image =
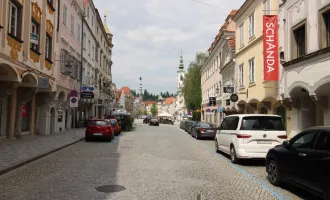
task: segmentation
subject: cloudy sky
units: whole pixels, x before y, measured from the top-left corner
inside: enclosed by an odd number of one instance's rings
[[[143,88],[149,91],[157,94],[163,91],[175,92],[177,83],[177,71],[179,63],[181,50],[182,48],[185,67],[186,69],[190,61],[194,59],[196,52],[201,51],[207,51],[213,40],[231,9],[238,9],[245,0],[121,0],[93,0],[100,14],[107,12],[107,22],[111,31],[114,36],[113,65],[112,69],[113,75],[113,82],[119,87],[126,86],[136,90],[139,86],[139,77],[142,76],[143,80]]]

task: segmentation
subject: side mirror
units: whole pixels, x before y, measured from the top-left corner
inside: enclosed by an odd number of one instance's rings
[[[288,140],[284,140],[286,141],[283,141],[283,146],[288,149],[288,147],[289,149],[291,145],[290,144]]]

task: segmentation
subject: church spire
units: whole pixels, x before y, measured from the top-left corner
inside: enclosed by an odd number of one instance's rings
[[[181,49],[180,63],[179,68],[181,71],[184,67],[183,61],[182,50]]]

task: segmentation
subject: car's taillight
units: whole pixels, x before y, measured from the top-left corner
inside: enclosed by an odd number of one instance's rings
[[[203,132],[207,131],[203,128],[200,128],[201,133],[202,132]]]
[[[251,136],[252,135],[242,134],[237,134],[237,136],[236,134],[237,138],[244,138],[242,139],[246,138],[250,138]]]
[[[279,135],[278,138],[283,139],[287,139],[287,135]]]

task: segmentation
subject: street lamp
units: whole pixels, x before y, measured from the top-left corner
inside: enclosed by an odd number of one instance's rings
[[[220,92],[220,90],[217,82],[216,92],[216,96],[218,96]]]

